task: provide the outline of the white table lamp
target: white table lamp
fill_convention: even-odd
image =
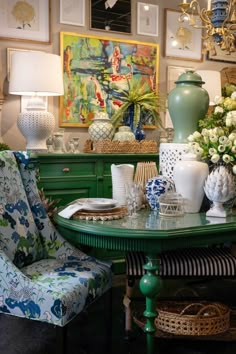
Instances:
[[[59,96],[64,94],[61,57],[58,55],[41,52],[17,52],[12,54],[10,73],[9,94],[32,96],[28,103],[27,111],[19,114],[17,125],[22,134],[27,140],[26,150],[47,150],[46,139],[49,137],[53,130],[55,125],[55,120],[53,114],[46,111],[45,104],[42,98],[44,96]]]
[[[209,103],[210,106],[214,106],[215,104],[214,99],[215,101],[215,97],[221,97],[222,94],[221,89],[222,89],[221,84],[221,75],[220,71],[210,70],[196,70],[196,74],[197,72],[205,83],[201,86],[208,92],[210,100]]]

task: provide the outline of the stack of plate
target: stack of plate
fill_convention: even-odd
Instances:
[[[72,204],[77,203],[80,205],[82,204],[82,206],[81,210],[92,211],[97,211],[101,212],[102,211],[106,211],[111,210],[118,207],[118,201],[114,199],[102,198],[80,198],[73,202],[74,203]]]
[[[104,198],[81,198],[76,200],[75,200],[69,204],[61,211],[57,214],[65,218],[69,218],[77,212],[79,211],[104,212],[110,211],[120,206],[117,200]]]

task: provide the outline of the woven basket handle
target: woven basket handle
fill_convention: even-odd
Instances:
[[[204,313],[206,310],[213,309],[218,313],[219,317],[220,315],[221,317],[222,313],[219,306],[213,304],[209,304],[204,306],[203,304],[199,303],[188,304],[181,312],[180,315],[184,315],[186,311],[190,308],[194,306],[198,306],[201,307],[196,316],[197,317],[199,318],[203,312]]]
[[[196,316],[196,317],[200,317],[205,311],[211,309],[215,310],[218,314],[220,316],[222,316],[222,313],[219,306],[212,304],[210,304],[203,307],[203,308],[199,310]]]
[[[205,307],[203,304],[199,303],[194,303],[187,305],[180,313],[180,315],[184,315],[187,310],[194,306],[199,306],[201,308]]]

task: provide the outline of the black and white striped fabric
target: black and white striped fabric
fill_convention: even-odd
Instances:
[[[190,249],[183,249],[163,252],[160,256],[160,270],[159,275],[162,277],[236,277],[236,257],[232,255],[229,248],[192,248]],[[126,259],[126,275],[129,277],[133,277],[137,278],[142,276],[144,272],[143,266],[146,262],[144,252],[128,252],[125,257]]]

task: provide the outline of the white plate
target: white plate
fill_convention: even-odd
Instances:
[[[118,204],[117,200],[105,198],[81,198],[76,200],[76,202],[80,204],[83,204],[83,209],[86,210],[107,210],[115,208],[119,205]]]

